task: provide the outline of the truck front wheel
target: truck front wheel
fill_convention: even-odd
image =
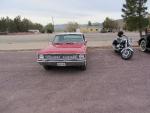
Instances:
[[[140,49],[142,52],[146,52],[147,50],[147,45],[146,40],[142,40],[140,43]]]

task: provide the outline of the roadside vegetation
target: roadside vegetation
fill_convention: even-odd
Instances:
[[[119,29],[119,27],[118,23],[114,20],[108,17],[107,16],[103,23],[103,28],[101,32],[104,32],[102,33],[107,32],[113,32]]]
[[[66,27],[67,32],[76,32],[77,28],[79,28],[79,24],[76,22],[69,22]]]
[[[10,33],[25,32],[29,32],[29,30],[39,30],[39,32],[44,33],[44,32],[51,33],[54,31],[54,26],[50,23],[45,26],[42,25],[38,23],[34,23],[30,20],[26,18],[23,18],[22,20],[21,16],[19,16],[15,17],[14,19],[12,19],[8,17],[1,17],[0,20],[0,32],[3,33]]]

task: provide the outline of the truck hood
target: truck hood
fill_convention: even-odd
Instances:
[[[42,54],[79,54],[77,53],[81,54],[81,53],[85,54],[86,52],[86,45],[77,43],[78,44],[75,43],[73,44],[51,44],[46,48],[42,50],[41,50],[37,53]]]

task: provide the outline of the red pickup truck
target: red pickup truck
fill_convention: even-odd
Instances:
[[[62,33],[64,34],[59,34],[55,35],[55,37],[51,44],[46,48],[37,52],[37,62],[43,66],[45,68],[43,69],[49,70],[51,66],[64,66],[62,67],[69,66],[79,66],[82,70],[86,70],[87,64],[87,58],[86,60],[87,52],[86,54],[87,46],[87,42],[85,38],[84,34],[80,33]]]

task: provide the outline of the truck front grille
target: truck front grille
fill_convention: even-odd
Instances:
[[[52,60],[59,61],[75,61],[79,59],[79,55],[75,54],[46,54],[48,55],[44,55],[44,58],[47,60],[51,60],[54,61]]]

